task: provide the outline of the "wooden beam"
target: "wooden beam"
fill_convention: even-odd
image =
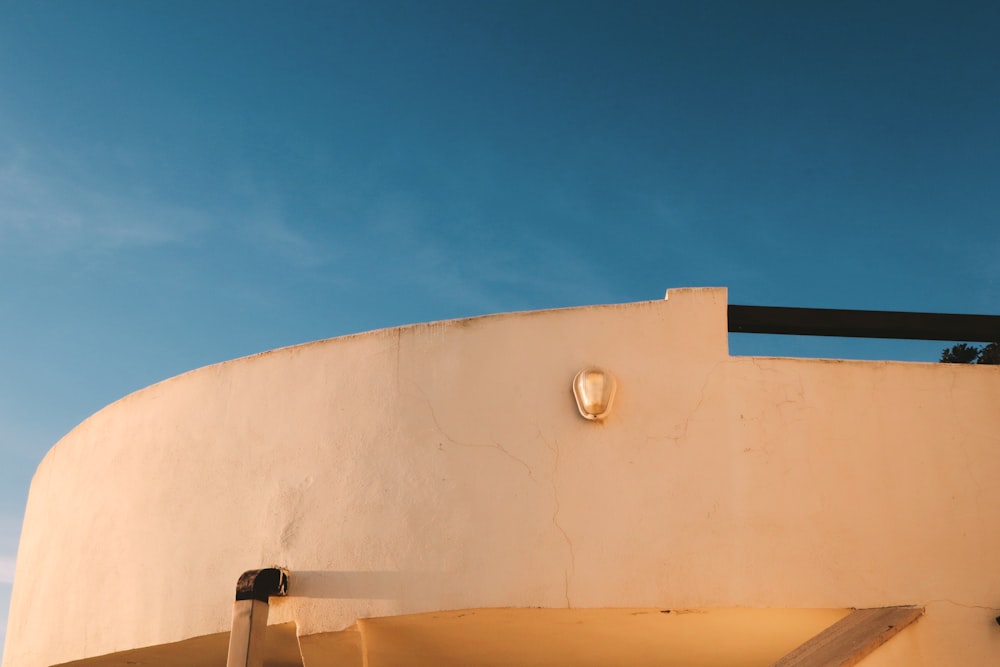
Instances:
[[[856,610],[833,625],[827,628],[775,662],[770,667],[849,667],[854,665],[922,615],[925,609],[921,607],[887,607]]]

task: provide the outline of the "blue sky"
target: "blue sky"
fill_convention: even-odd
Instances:
[[[0,4],[0,457],[0,611],[7,605],[21,515],[33,469],[49,447],[89,414],[133,390],[196,367],[280,346],[386,326],[503,311],[661,298],[669,286],[728,286],[732,303],[1000,314],[1000,44],[1000,4],[965,2],[437,2],[77,2]],[[738,336],[731,339],[732,352],[934,360],[942,344]]]

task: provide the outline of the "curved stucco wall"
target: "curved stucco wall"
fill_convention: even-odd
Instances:
[[[292,596],[272,604],[271,622],[296,622],[300,636],[340,629],[363,617],[478,607],[856,607],[917,604],[928,606],[926,618],[864,662],[871,665],[891,650],[905,657],[947,655],[959,634],[970,665],[999,649],[989,611],[1000,602],[1000,580],[995,575],[1000,468],[1000,368],[916,364],[728,357],[725,290],[676,290],[667,301],[496,316],[387,330],[298,346],[200,369],[134,393],[91,417],[64,438],[43,460],[32,484],[18,556],[4,667],[35,667],[226,631],[235,579],[244,570],[273,564],[292,570]],[[614,412],[604,423],[585,422],[576,412],[569,385],[577,370],[593,363],[609,368],[620,381]]]

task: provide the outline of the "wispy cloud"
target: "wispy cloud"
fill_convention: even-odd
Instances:
[[[15,567],[15,558],[12,556],[8,556],[0,555],[0,584],[4,583],[9,584],[13,583]]]
[[[487,218],[454,220],[449,227],[444,226],[416,200],[400,196],[388,196],[361,213],[367,238],[359,243],[367,254],[383,258],[378,264],[398,283],[420,291],[426,296],[476,312],[496,312],[518,307],[534,307],[534,303],[558,304],[599,303],[611,298],[602,267],[596,266],[569,243],[552,239],[540,232],[524,232],[531,236],[510,244],[507,237],[516,226]]]
[[[234,173],[230,179],[230,191],[231,205],[225,215],[225,222],[237,234],[251,245],[264,249],[291,265],[303,269],[311,269],[327,264],[340,256],[340,247],[328,241],[310,236],[301,225],[295,225],[290,221],[284,201],[273,185],[263,183],[246,173]]]
[[[211,203],[200,206],[165,200],[161,194],[139,185],[122,182],[88,173],[81,156],[62,156],[53,152],[38,155],[0,144],[0,252],[11,251],[54,257],[67,254],[102,255],[133,250],[175,247],[197,249],[212,248],[229,251],[236,246],[249,247],[284,264],[300,269],[311,269],[330,262],[337,254],[334,246],[311,237],[301,225],[293,224],[276,189],[247,176],[235,177]],[[127,170],[128,159],[120,157],[119,174]]]
[[[193,209],[167,204],[142,194],[102,188],[101,184],[46,168],[16,154],[0,164],[0,246],[47,254],[87,251],[100,252],[135,247],[148,247],[187,242],[204,233],[211,224],[206,215]]]

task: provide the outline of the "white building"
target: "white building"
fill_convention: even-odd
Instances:
[[[21,540],[3,666],[226,665],[230,634],[248,632],[233,605],[237,579],[244,571],[278,566],[288,572],[288,595],[270,598],[264,663],[276,667],[423,665],[835,665],[987,665],[999,659],[1000,553],[1000,367],[728,356],[725,290],[673,290],[665,301],[502,315],[390,329],[281,349],[192,371],[127,396],[84,421],[49,452],[33,479]],[[578,370],[599,366],[618,382],[614,402],[604,420],[581,419],[571,387]]]

